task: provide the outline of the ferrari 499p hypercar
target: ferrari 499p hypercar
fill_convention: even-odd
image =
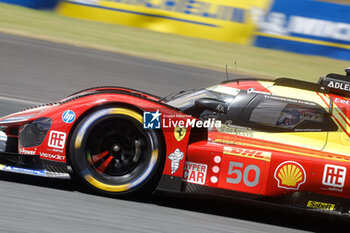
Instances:
[[[68,178],[73,174],[88,188],[106,195],[121,196],[150,193],[156,190],[212,194],[228,197],[236,197],[324,212],[348,214],[350,208],[350,75],[347,69],[347,75],[331,74],[321,78],[317,84],[288,78],[281,78],[274,80],[244,79],[229,80],[211,87],[181,92],[162,98],[140,91],[119,87],[96,87],[78,92],[58,102],[29,108],[0,119],[1,138],[0,170],[56,178]]]

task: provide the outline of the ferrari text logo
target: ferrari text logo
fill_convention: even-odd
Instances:
[[[66,133],[52,130],[51,129],[49,137],[48,146],[54,148],[63,149],[65,145],[66,135]]]
[[[305,183],[306,179],[306,173],[304,169],[299,163],[292,161],[287,161],[282,163],[276,168],[274,176],[278,183],[278,187],[281,188],[287,189],[298,190],[301,184]]]
[[[187,132],[186,128],[180,127],[175,127],[174,130],[174,135],[177,141],[181,141],[186,135],[186,130]]]

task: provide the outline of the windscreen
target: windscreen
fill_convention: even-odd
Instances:
[[[225,102],[229,105],[233,100],[236,97],[237,93],[236,91],[232,91],[232,94],[225,92],[220,91],[221,89],[219,85],[210,88],[197,90],[193,91],[192,92],[183,94],[184,93],[179,93],[179,94],[166,101],[166,103],[174,107],[181,109],[186,109],[191,107],[195,105],[195,101],[198,99],[203,98],[211,98],[220,100]]]

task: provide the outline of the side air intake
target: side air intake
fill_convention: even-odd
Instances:
[[[49,118],[39,118],[31,123],[27,124],[20,130],[19,135],[19,144],[20,146],[25,148],[37,146],[41,145],[41,144],[44,140],[51,126],[52,122],[53,121]]]

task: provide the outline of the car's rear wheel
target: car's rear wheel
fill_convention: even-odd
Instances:
[[[143,129],[143,119],[142,115],[130,109],[118,107],[111,107],[96,111],[86,116],[77,126],[72,136],[70,146],[70,160],[73,170],[86,186],[104,194],[115,195],[135,194],[145,190],[151,192],[154,188],[159,178],[162,166],[160,138],[157,132],[153,130]]]

